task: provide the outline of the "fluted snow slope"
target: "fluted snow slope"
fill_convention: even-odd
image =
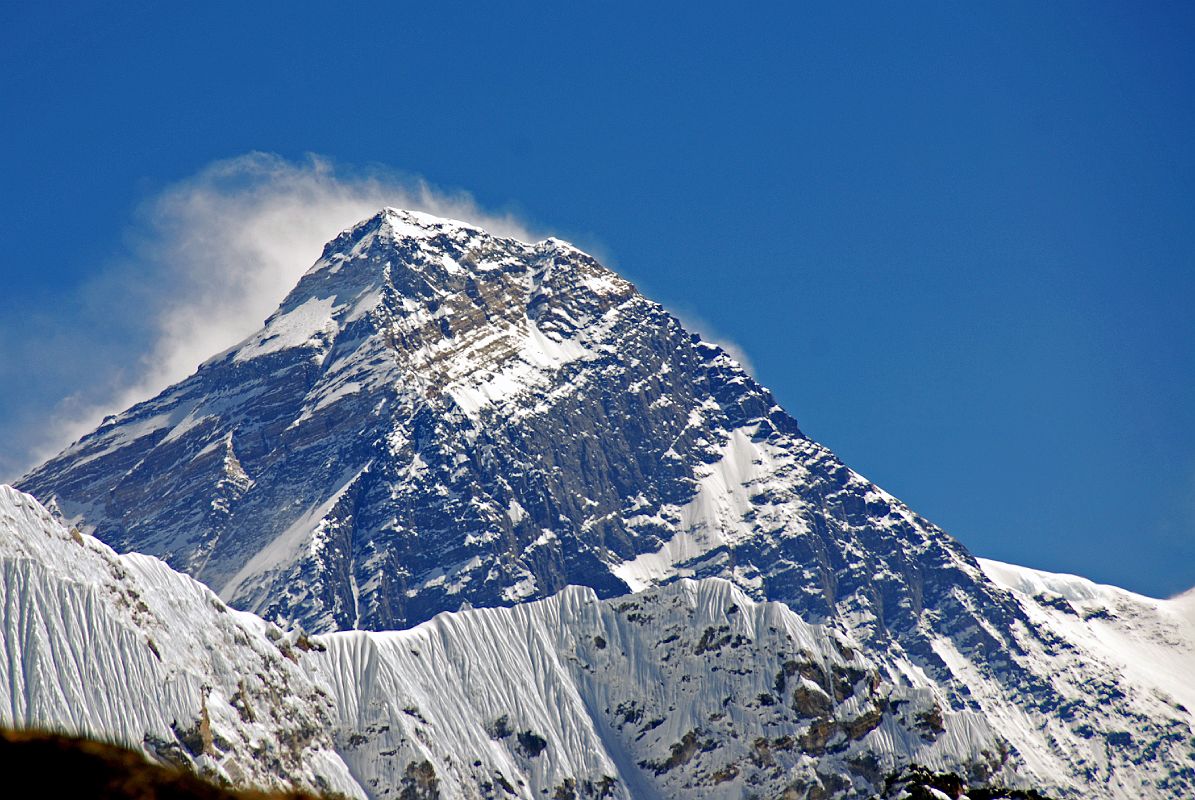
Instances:
[[[110,737],[237,783],[300,785],[375,797],[439,796],[445,798],[574,796],[579,797],[738,797],[749,788],[770,795],[822,785],[853,796],[869,793],[884,774],[909,761],[978,774],[1011,773],[1004,748],[975,712],[944,710],[942,697],[924,676],[884,674],[843,632],[805,622],[780,603],[756,603],[725,580],[684,581],[617,600],[600,601],[590,589],[574,587],[551,599],[515,607],[444,614],[412,630],[390,633],[340,633],[301,641],[250,614],[229,610],[206,588],[147,555],[118,556],[96,539],[65,528],[29,496],[0,486],[0,592],[4,608],[2,724]]]
[[[115,739],[159,757],[235,783],[272,787],[298,786],[356,796],[364,794],[331,744],[329,729],[334,713],[325,687],[309,678],[297,662],[297,650],[277,627],[250,614],[229,609],[210,590],[152,557],[135,554],[120,556],[93,537],[63,527],[31,497],[0,484],[0,703],[0,726],[49,728],[74,734]]]
[[[637,797],[646,798],[777,796],[827,790],[834,796],[866,797],[879,790],[886,775],[911,761],[984,779],[1032,780],[975,710],[953,711],[925,675],[876,665],[842,632],[805,622],[781,603],[756,603],[726,580],[682,581],[623,598],[600,601],[590,589],[572,586],[553,598],[506,609],[482,609],[442,615],[409,631],[331,634],[318,638],[328,649],[312,660],[332,686],[342,718],[337,742],[359,779],[381,797],[392,796],[413,762],[434,764],[440,787],[449,796],[475,797],[507,785],[519,796]]]

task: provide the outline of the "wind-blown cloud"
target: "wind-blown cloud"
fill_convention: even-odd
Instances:
[[[203,360],[230,347],[257,329],[320,253],[325,241],[384,206],[402,207],[473,222],[497,234],[533,241],[540,239],[511,214],[495,214],[482,211],[468,194],[440,191],[421,180],[378,171],[354,175],[338,174],[329,161],[315,156],[300,164],[269,154],[255,153],[211,164],[195,176],[168,188],[137,211],[127,258],[108,264],[80,291],[78,316],[101,330],[86,331],[79,323],[42,319],[42,335],[31,334],[14,343],[1,379],[15,380],[18,372],[54,363],[62,381],[71,377],[70,394],[47,410],[24,408],[23,420],[3,426],[4,449],[0,454],[0,479],[11,480],[24,469],[47,458],[98,424],[104,415],[124,409],[192,373]]]
[[[668,307],[670,312],[679,320],[686,330],[700,335],[704,340],[720,347],[750,375],[755,376],[755,367],[744,349],[734,341],[724,335],[710,322],[695,312],[679,304],[675,304]]]

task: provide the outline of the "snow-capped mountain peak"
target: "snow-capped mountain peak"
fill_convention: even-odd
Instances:
[[[752,602],[779,601],[808,624],[829,626],[856,642],[895,683],[932,684],[946,708],[990,716],[1007,747],[1033,742],[1026,752],[1003,754],[1035,774],[1104,781],[1126,798],[1142,780],[1172,798],[1191,788],[1195,770],[1166,772],[1164,763],[1187,764],[1191,713],[1160,696],[1133,697],[1134,675],[1107,670],[1113,656],[1073,641],[1018,590],[993,580],[959,543],[803,435],[793,418],[724,351],[685,330],[676,318],[585,253],[555,240],[527,244],[460,223],[388,209],[336,237],[260,331],[157,397],[127,410],[24,478],[20,485],[117,549],[146,551],[205,582],[234,606],[318,631],[407,628],[463,607],[515,606],[582,585],[602,599],[708,577],[727,581]]]

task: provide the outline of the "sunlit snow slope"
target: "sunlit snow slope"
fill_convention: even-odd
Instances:
[[[1012,591],[1028,611],[1031,618],[1048,628],[1069,644],[1104,661],[1112,671],[1125,676],[1138,686],[1149,687],[1157,698],[1179,709],[1195,710],[1195,588],[1173,599],[1162,600],[1147,597],[1112,586],[1098,584],[1079,576],[1055,574],[983,559],[978,562],[992,580]]]
[[[4,632],[0,644],[0,726],[49,729],[141,746],[157,758],[237,783],[278,788],[296,786],[360,797],[363,793],[334,749],[328,732],[334,713],[325,690],[296,663],[296,649],[276,627],[254,616],[227,608],[210,590],[152,557],[134,554],[119,556],[94,538],[64,527],[31,497],[0,484],[0,610]]]

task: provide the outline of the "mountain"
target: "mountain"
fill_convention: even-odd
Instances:
[[[675,318],[586,255],[557,239],[528,245],[449,221],[389,209],[336,238],[260,331],[155,398],[115,417],[21,481],[21,488],[55,505],[77,525],[119,549],[151,553],[205,582],[238,607],[301,621],[310,630],[402,628],[458,607],[507,605],[582,584],[610,597],[680,575],[728,577],[753,597],[779,599],[813,620],[847,616],[878,638],[918,627],[927,608],[938,612],[943,626],[974,614],[953,596],[956,586],[978,594],[974,605],[1005,624],[1016,609],[994,592],[963,548],[801,434],[796,422],[722,350],[685,331]]]
[[[952,709],[943,688],[915,669],[894,677],[890,658],[868,652],[835,626],[810,624],[782,603],[757,603],[723,579],[681,580],[627,597],[599,600],[591,589],[572,587],[549,599],[503,608],[448,612],[405,632],[342,632],[308,638],[224,606],[208,589],[148,556],[116,554],[98,541],[61,525],[31,497],[0,486],[0,605],[5,633],[0,661],[0,725],[49,728],[111,739],[142,748],[153,757],[235,783],[338,791],[348,796],[469,798],[492,797],[869,797],[910,765],[958,775],[973,784],[1002,783],[1049,787],[1055,796],[1176,797],[1184,791],[1174,777],[1191,763],[1147,763],[1109,775],[1111,738],[1088,731],[1086,762],[1097,781],[1066,773],[1068,761],[1051,721],[1020,708],[995,685],[973,680],[982,709]],[[1141,699],[1171,691],[1176,709],[1192,702],[1188,666],[1195,657],[1195,595],[1161,602],[1079,579],[984,561],[986,571],[1026,601],[1029,613],[1066,635],[1078,658],[1052,667],[1125,673],[1121,689]],[[1138,725],[1118,732],[1120,738],[1142,735]]]
[[[98,541],[60,524],[30,496],[0,486],[0,605],[5,633],[0,661],[0,725],[88,734],[138,747],[153,757],[239,784],[332,791],[351,797],[460,798],[872,797],[910,765],[960,776],[974,786],[993,782],[1051,787],[1059,796],[1182,796],[1124,780],[1095,784],[1060,780],[1049,752],[1050,741],[1003,697],[986,697],[984,710],[951,710],[941,686],[912,670],[894,682],[884,654],[872,655],[834,626],[810,624],[782,603],[757,603],[723,578],[684,579],[623,598],[600,600],[590,588],[571,587],[551,598],[503,608],[445,613],[408,631],[336,633],[309,638],[224,606],[211,591],[150,556],[116,554]],[[1063,614],[1079,648],[1084,630],[1125,654],[1150,643],[1176,667],[1195,655],[1195,597],[1157,602],[1074,578],[985,562],[985,567],[1035,601],[1035,614]],[[1158,691],[1168,680],[1137,673],[1126,686],[1139,695]],[[1181,672],[1160,667],[1185,700],[1192,690]],[[1021,751],[1041,753],[1026,760],[1011,752],[1006,733],[1016,734]],[[1091,751],[1091,767],[1108,766],[1101,741]]]
[[[404,788],[420,784],[446,798],[575,792],[579,797],[674,797],[699,787],[734,797],[744,783],[775,794],[790,786],[813,787],[835,770],[872,779],[909,758],[939,768],[968,769],[993,760],[997,743],[977,715],[961,715],[958,730],[970,740],[965,745],[931,736],[938,712],[931,688],[889,686],[852,641],[833,629],[808,624],[780,603],[756,604],[724,580],[683,581],[624,600],[599,601],[592,590],[573,587],[550,599],[516,607],[449,613],[407,632],[344,633],[308,639],[226,606],[205,587],[143,554],[118,555],[96,540],[61,525],[31,497],[0,486],[0,587],[5,635],[0,670],[0,725],[44,727],[142,746],[149,754],[225,780],[278,787],[293,785],[375,797],[404,796]],[[896,752],[873,755],[860,741],[877,729],[893,740]]]
[[[597,658],[571,639],[586,607],[625,608],[620,630],[657,616],[633,607],[643,602],[668,604],[683,592],[733,591],[721,616],[669,620],[673,634],[647,625],[629,661],[591,678],[606,687],[635,676],[640,694],[664,673],[654,659],[687,624],[751,650],[733,669],[769,678],[778,712],[806,714],[772,739],[755,712],[724,712],[736,723],[724,739],[713,737],[717,711],[651,732],[629,752],[572,737],[552,753],[607,752],[624,779],[676,758],[685,762],[678,782],[647,780],[663,796],[680,796],[701,780],[709,752],[732,752],[762,738],[775,759],[773,740],[805,735],[792,763],[776,760],[774,770],[840,795],[861,789],[827,787],[817,767],[852,775],[845,761],[870,752],[877,762],[856,773],[920,759],[966,766],[978,775],[1032,778],[1065,794],[1081,787],[1112,797],[1183,797],[1195,792],[1189,704],[1177,698],[1190,680],[1159,677],[1113,639],[1141,640],[1137,621],[1157,634],[1149,646],[1181,666],[1190,641],[1170,617],[1135,599],[1130,623],[1115,608],[1119,595],[1092,611],[1059,584],[1010,567],[977,562],[960,544],[802,434],[796,422],[736,362],[584,253],[558,239],[526,244],[450,220],[388,209],[338,236],[259,331],[158,396],[115,416],[19,482],[72,524],[119,549],[153,554],[212,587],[231,605],[315,631],[407,629],[442,613],[487,606],[449,619],[524,620],[525,607],[561,617],[561,632],[533,634],[547,652]],[[843,662],[823,661],[820,674],[799,666],[816,660],[735,625],[725,608],[775,608],[847,645]],[[368,678],[385,662],[399,675],[415,668],[379,644],[408,633],[369,636]],[[764,703],[735,692],[714,699],[711,680],[682,673],[675,680],[705,686],[700,702]],[[649,712],[669,721],[693,698],[663,695]],[[740,764],[723,787],[728,796],[747,790],[748,770]],[[834,667],[863,670],[847,691],[833,682]],[[712,658],[700,641],[685,645],[708,672]],[[867,732],[851,725],[869,702]],[[798,699],[794,675],[818,700]],[[617,708],[600,701],[590,720]],[[532,627],[503,632],[521,641]],[[549,740],[543,719],[534,735]]]

